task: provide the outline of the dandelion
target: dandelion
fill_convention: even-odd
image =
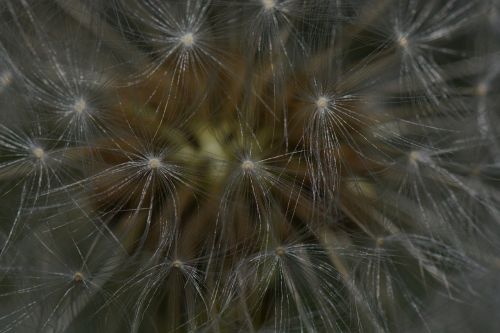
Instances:
[[[0,332],[385,332],[440,331],[451,322],[460,325],[453,330],[494,330],[494,326],[477,326],[490,306],[497,306],[483,289],[498,271],[500,238],[499,153],[497,111],[500,70],[499,1],[353,0],[214,0],[4,1],[0,6],[0,294]],[[477,308],[468,317],[457,314],[471,304]],[[435,310],[444,303],[450,311]]]

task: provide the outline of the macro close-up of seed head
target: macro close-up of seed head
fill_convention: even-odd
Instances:
[[[0,333],[173,332],[328,332],[499,332],[500,323],[494,318],[500,307],[500,0],[0,0]]]

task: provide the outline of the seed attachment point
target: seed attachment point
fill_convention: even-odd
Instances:
[[[0,74],[0,88],[3,88],[8,86],[12,83],[13,79],[13,76],[11,72],[10,71],[6,71]]]
[[[79,283],[83,281],[84,280],[84,276],[83,273],[79,272],[75,272],[73,276],[73,280],[75,283]]]
[[[255,169],[255,163],[253,161],[249,160],[246,160],[242,162],[241,167],[243,171],[247,172],[251,171]]]
[[[43,159],[45,155],[45,151],[41,148],[39,147],[33,147],[31,153],[32,151],[33,156],[38,159],[41,160]]]
[[[261,0],[262,6],[263,4],[264,9],[268,11],[274,9],[276,5],[276,0]]]
[[[409,46],[409,41],[407,37],[403,36],[399,36],[399,38],[397,40],[398,45],[402,48],[405,49]]]
[[[174,260],[172,263],[172,267],[179,269],[183,267],[183,265],[182,261],[178,260]]]
[[[148,162],[148,165],[150,169],[158,169],[160,168],[162,164],[160,160],[161,159],[155,158],[150,158]]]
[[[183,45],[185,47],[189,48],[193,46],[195,42],[195,37],[193,33],[187,33],[182,36],[181,35],[180,41]]]
[[[80,114],[84,113],[87,108],[87,104],[85,100],[83,98],[79,98],[74,104],[72,110],[73,108],[73,111],[79,114]]]
[[[280,246],[278,246],[275,250],[275,252],[276,256],[281,257],[285,255],[286,251],[284,247]]]
[[[325,97],[319,97],[316,101],[316,106],[318,109],[323,110],[327,108],[329,104],[329,99]]]
[[[411,165],[416,166],[419,164],[417,163],[431,163],[431,158],[426,152],[422,151],[418,151],[414,150],[409,153],[408,159]]]

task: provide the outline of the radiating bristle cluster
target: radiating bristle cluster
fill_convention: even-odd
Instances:
[[[482,287],[500,285],[495,277],[500,263],[500,120],[498,111],[500,74],[500,1],[489,0],[1,0],[0,13],[0,332],[402,332],[443,331],[443,325],[454,321],[464,328],[486,327],[496,333],[499,325],[480,326],[484,312],[500,310],[496,295],[492,301]],[[458,316],[462,308],[473,305],[482,311],[471,311],[468,317]],[[453,305],[450,311],[435,310],[443,301]]]

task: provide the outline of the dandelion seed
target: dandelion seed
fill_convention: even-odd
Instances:
[[[420,161],[422,157],[421,158],[421,153],[417,151],[412,151],[411,153],[410,151],[408,158],[410,163],[414,165],[415,165]]]
[[[70,146],[82,141],[88,142],[98,134],[108,130],[106,121],[110,115],[108,102],[112,99],[108,93],[111,76],[103,70],[104,57],[100,57],[100,41],[89,39],[81,30],[68,32],[72,37],[66,36],[56,42],[48,37],[39,26],[28,27],[27,23],[22,29],[21,35],[25,33],[24,29],[34,29],[39,34],[36,40],[44,46],[37,50],[31,50],[32,61],[28,64],[24,61],[14,73],[23,78],[20,83],[26,91],[25,97],[30,107],[39,115],[40,121],[59,142],[65,142],[66,146]]]
[[[341,285],[337,285],[338,289],[329,289],[338,282],[338,274],[333,267],[323,261],[323,255],[320,250],[305,244],[292,244],[285,247],[279,246],[273,251],[256,254],[245,260],[238,266],[233,279],[241,281],[238,285],[243,294],[248,293],[253,297],[244,298],[249,310],[249,316],[257,314],[262,301],[267,298],[269,294],[274,294],[273,301],[268,308],[274,313],[262,327],[251,327],[256,330],[261,329],[276,332],[287,332],[297,327],[302,330],[312,332],[317,331],[320,327],[330,331],[334,331],[335,323],[339,318],[333,318],[326,313],[338,315],[341,310],[339,305],[345,301]],[[301,318],[294,324],[291,320],[290,316]]]
[[[456,47],[451,46],[443,42],[446,39],[459,38],[459,31],[472,22],[477,13],[476,9],[480,2],[472,1],[462,5],[457,0],[444,3],[440,2],[430,2],[403,0],[386,7],[387,14],[379,24],[374,24],[376,31],[380,31],[384,37],[383,45],[389,40],[395,44],[394,53],[399,59],[399,70],[394,73],[398,75],[400,93],[405,95],[411,102],[416,104],[422,112],[427,112],[436,107],[442,112],[448,112],[457,116],[462,116],[465,109],[458,99],[451,98],[457,93],[445,68],[446,64],[440,58],[441,54],[453,58],[463,57],[463,53]],[[421,91],[421,95],[414,94]]]
[[[115,248],[107,245],[116,245],[100,236],[95,237],[92,242],[86,243],[84,239],[89,231],[96,231],[93,224],[86,225],[89,229],[84,228],[77,232],[64,225],[54,229],[39,223],[35,225],[26,224],[30,227],[29,243],[25,240],[16,244],[16,254],[21,261],[31,264],[22,268],[18,267],[11,269],[1,268],[3,278],[10,279],[17,276],[16,282],[11,284],[12,292],[0,294],[2,313],[0,318],[1,332],[18,331],[30,331],[32,327],[32,316],[36,316],[40,330],[45,331],[44,327],[59,327],[63,332],[72,325],[75,318],[83,314],[85,307],[92,303],[96,305],[106,300],[107,293],[103,287],[104,283],[110,279],[110,271],[115,270],[118,262]],[[84,276],[83,269],[89,272],[89,276]],[[82,215],[73,215],[74,219]],[[49,220],[55,223],[55,218]],[[11,304],[5,305],[6,300]],[[4,312],[7,307],[9,312]]]

